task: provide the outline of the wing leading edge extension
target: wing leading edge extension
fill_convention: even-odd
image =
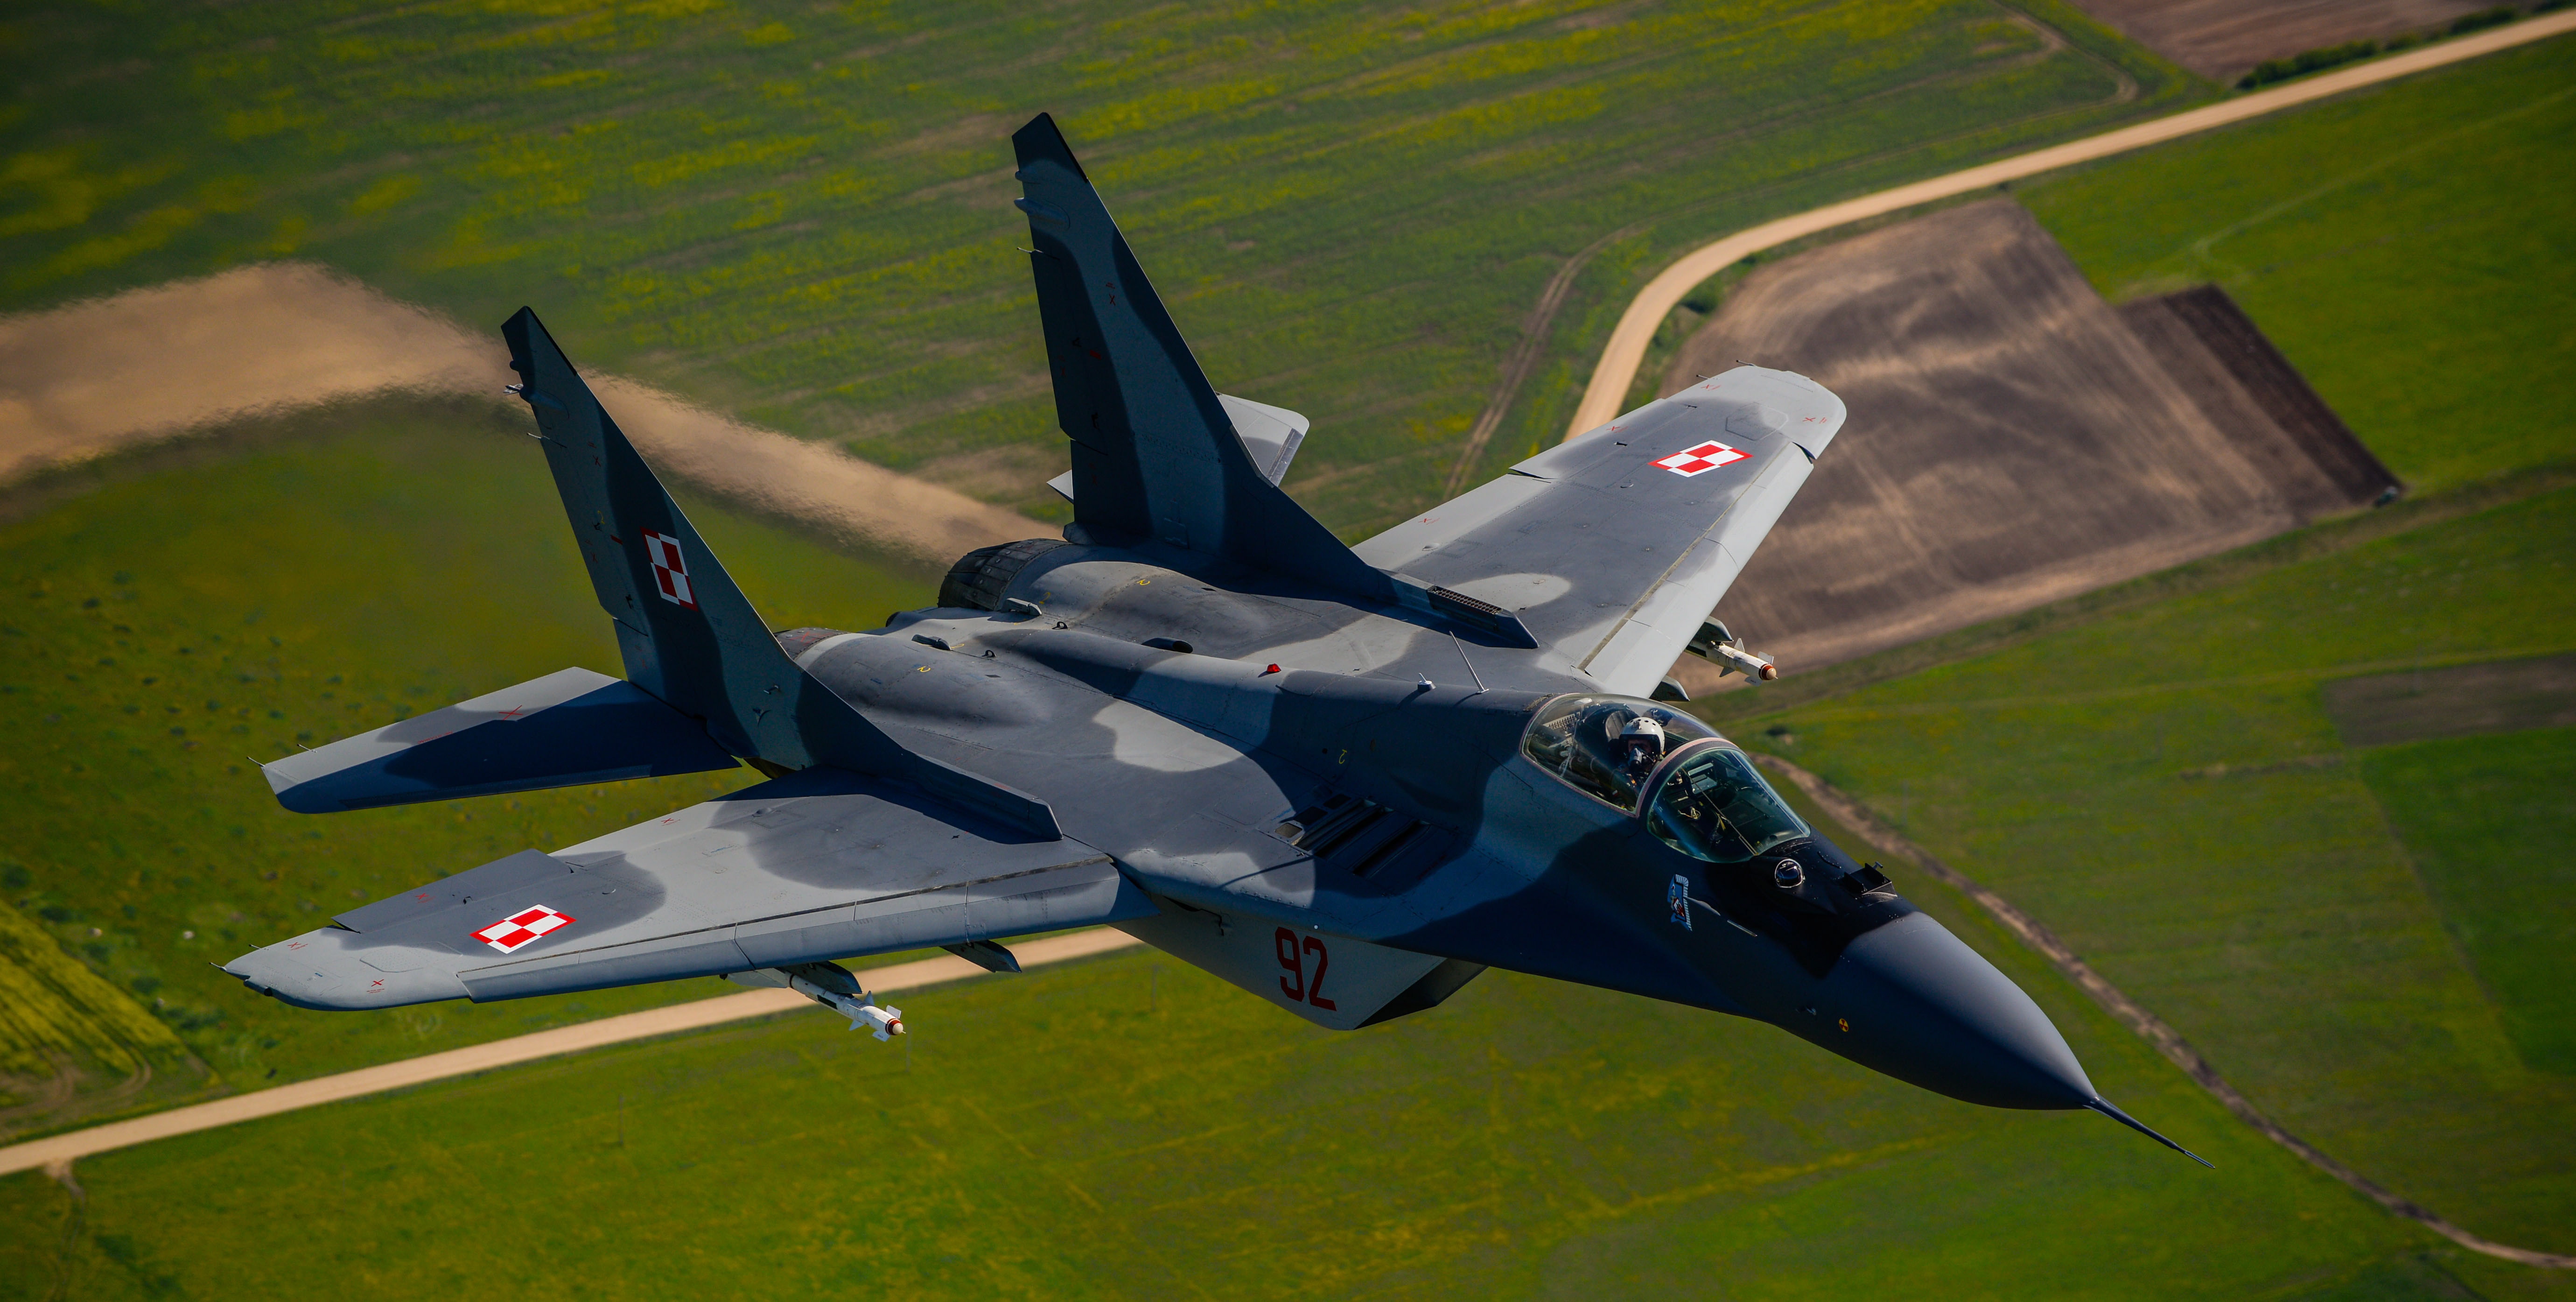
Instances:
[[[315,1009],[362,1010],[457,998],[485,1001],[722,974],[1145,918],[1158,907],[1120,874],[1108,856],[1071,839],[1033,839],[1009,827],[968,816],[902,785],[831,769],[818,769],[758,785],[552,854],[528,850],[338,916],[331,925],[242,955],[224,970],[284,1002]]]
[[[1353,550],[1368,563],[1400,576],[1459,592],[1516,616],[1533,637],[1609,691],[1645,696],[1681,654],[1799,488],[1846,418],[1840,398],[1796,373],[1741,366],[1520,462],[1505,475],[1368,540]]]

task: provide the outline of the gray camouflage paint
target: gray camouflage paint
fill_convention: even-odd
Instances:
[[[227,966],[257,988],[311,1008],[371,1008],[447,997],[486,999],[771,967],[1094,923],[1117,924],[1314,1022],[1343,1029],[1433,1006],[1486,965],[1575,981],[1765,1021],[1884,1072],[1966,1100],[2006,1107],[2105,1107],[2047,1017],[1993,967],[1820,836],[1808,835],[1740,864],[1705,863],[1650,835],[1637,817],[1550,776],[1521,753],[1534,710],[1564,693],[1641,697],[1663,676],[1844,422],[1840,400],[1797,374],[1743,366],[1523,462],[1492,483],[1348,549],[1276,487],[1304,418],[1215,394],[1051,121],[1041,117],[1015,136],[1060,420],[1072,441],[1070,541],[962,561],[978,606],[917,610],[870,631],[803,629],[771,635],[530,313],[505,329],[602,606],[614,618],[633,686],[774,780],[551,855],[528,851],[351,914]],[[307,784],[337,782],[338,800],[386,798],[359,769],[430,737],[452,757],[504,750],[547,709],[507,720],[472,702],[340,745],[348,764],[284,760],[271,777],[291,807]],[[575,919],[502,955],[474,932],[539,904]],[[692,601],[669,597],[648,532],[676,541]],[[1457,616],[1435,587],[1498,606],[1504,620]],[[1365,856],[1308,834],[1338,818],[1370,847]],[[612,734],[564,771],[593,773],[615,760]],[[1677,926],[1667,892],[1678,877],[1701,912]],[[1259,411],[1260,437],[1238,439],[1228,414]],[[1656,464],[1716,443],[1682,474]],[[1805,866],[1791,886],[1770,875],[1780,858]],[[636,736],[667,733],[669,719],[635,717]]]

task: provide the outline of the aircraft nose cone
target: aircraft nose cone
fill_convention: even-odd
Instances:
[[[2098,1095],[2057,1028],[2023,990],[1929,916],[1916,912],[1853,939],[1821,986],[1826,1043],[1836,1051],[1884,1073],[1961,1100],[1990,1106],[2035,1109],[2084,1108]]]

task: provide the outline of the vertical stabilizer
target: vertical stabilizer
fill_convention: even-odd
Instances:
[[[1393,587],[1283,491],[1259,467],[1051,117],[1041,114],[1013,136],[1033,246],[1031,257],[1061,426],[1072,441],[1072,495],[1077,525],[1101,539],[1156,541],[1318,583],[1369,600],[1392,601]]]
[[[1039,836],[1059,836],[1051,811],[1042,801],[907,750],[795,664],[530,310],[523,308],[502,327],[522,383],[515,387],[535,413],[542,442],[600,604],[611,617],[630,682],[704,725],[711,738],[734,754],[785,770],[825,764],[913,782],[927,791]]]
[[[705,724],[711,736],[736,754],[798,769],[815,762],[802,742],[792,707],[796,670],[744,596],[530,310],[523,308],[503,326],[523,397],[535,414],[545,451],[599,601],[612,618],[629,681]]]

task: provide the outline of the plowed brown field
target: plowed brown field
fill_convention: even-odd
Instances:
[[[2229,82],[2260,61],[2357,40],[2423,31],[2447,24],[2458,16],[2492,7],[2489,0],[2077,0],[2080,6],[2109,25],[2199,75]]]
[[[1740,360],[1801,371],[1832,387],[1849,404],[1850,422],[1717,612],[1732,628],[1792,671],[1856,657],[2212,554],[2375,499],[2392,481],[2219,291],[2205,289],[2116,310],[2102,300],[2051,237],[2015,202],[1994,199],[1941,212],[1802,254],[1750,275],[1675,359],[1667,390]],[[1705,666],[1685,661],[1694,688],[1713,685]]]

